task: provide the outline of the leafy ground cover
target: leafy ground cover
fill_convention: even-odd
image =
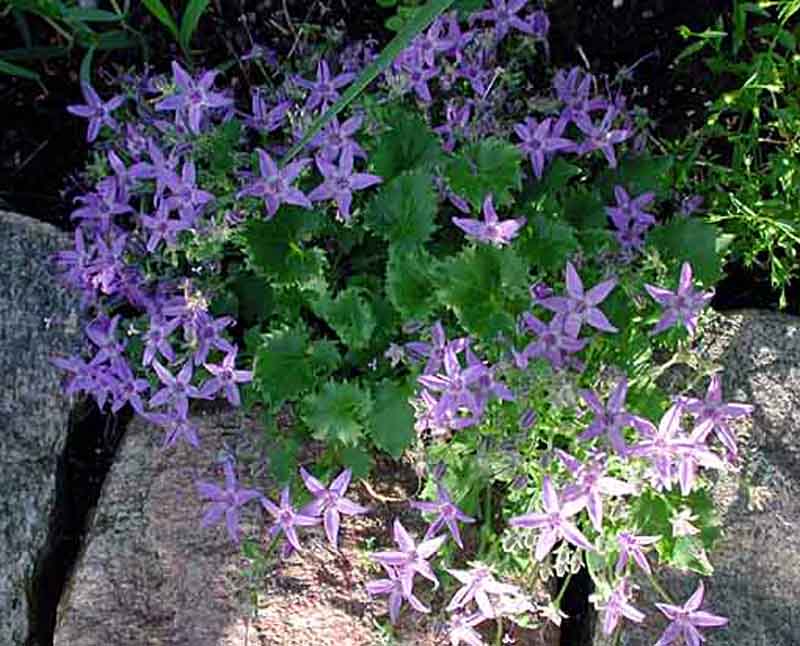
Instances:
[[[258,567],[304,558],[303,528],[321,524],[332,547],[370,511],[346,493],[352,478],[368,480],[376,464],[414,454],[424,486],[413,506],[425,534],[396,517],[367,555],[375,577],[363,589],[388,601],[386,630],[411,613],[434,613],[447,623],[451,643],[500,643],[509,631],[562,621],[561,600],[574,575],[589,576],[606,634],[655,612],[664,616],[664,645],[726,624],[703,608],[703,592],[646,609],[635,606],[635,579],[652,579],[655,562],[709,574],[708,552],[718,531],[707,490],[715,472],[736,467],[738,455],[732,420],[751,412],[747,404],[725,403],[716,369],[691,353],[732,243],[742,252],[755,249],[747,235],[731,238],[723,218],[703,215],[721,180],[694,176],[696,157],[660,138],[636,73],[655,56],[644,54],[613,74],[592,74],[575,62],[557,65],[550,14],[522,0],[454,3],[441,0],[421,7],[384,51],[376,42],[330,38],[293,42],[296,56],[283,61],[255,46],[226,75],[173,61],[168,69],[131,69],[111,76],[104,92],[84,82],[81,101],[67,109],[86,123],[86,139],[95,145],[71,219],[77,224],[74,247],[55,258],[91,314],[86,356],[55,359],[67,373],[67,392],[86,393],[115,412],[127,406],[164,428],[164,448],[199,441],[187,415],[191,400],[225,400],[262,416],[263,487],[240,489],[236,475],[253,456],[222,454],[223,481],[197,483],[209,503],[203,526],[223,523],[231,539]],[[668,393],[657,377],[677,363],[696,371],[687,390]],[[237,519],[243,507],[260,508],[264,533],[242,538]],[[772,271],[795,247],[770,256]],[[544,585],[553,596],[548,603],[531,595]],[[790,271],[772,285],[786,287]]]

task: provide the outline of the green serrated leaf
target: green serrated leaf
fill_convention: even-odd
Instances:
[[[643,155],[636,157],[630,157],[622,160],[616,169],[607,169],[598,180],[598,185],[603,188],[604,196],[610,204],[613,200],[613,187],[620,184],[633,197],[652,190],[658,199],[665,199],[670,197],[673,185],[673,178],[672,171],[675,159],[670,155],[654,156]]]
[[[455,0],[430,0],[427,4],[420,8],[402,29],[382,51],[375,61],[369,65],[343,94],[339,100],[312,123],[310,127],[305,131],[304,137],[292,147],[281,161],[282,166],[286,164],[301,151],[305,148],[310,141],[331,119],[342,111],[370,85],[395,59],[399,54],[405,50],[414,38],[428,27],[435,19],[449,8]]]
[[[442,150],[438,138],[421,116],[403,111],[391,111],[388,116],[391,130],[381,135],[377,146],[370,157],[375,172],[387,182],[406,171],[417,170],[430,170],[442,156]]]
[[[342,464],[352,470],[352,476],[358,479],[367,477],[373,465],[373,460],[370,454],[362,448],[358,446],[345,446],[340,450],[339,454]]]
[[[370,436],[375,446],[398,459],[411,444],[416,436],[414,425],[415,420],[413,410],[408,400],[413,394],[413,389],[406,384],[399,385],[389,381],[385,381],[378,385],[374,395],[374,406],[369,421]]]
[[[533,266],[537,267],[546,272],[554,272],[562,270],[567,260],[579,247],[574,228],[569,223],[557,221],[543,216],[535,216],[529,220],[515,246],[521,256]]]
[[[495,206],[511,204],[512,192],[520,189],[522,176],[521,169],[522,155],[518,148],[509,142],[494,138],[490,138],[467,146],[446,165],[445,172],[450,188],[458,195],[468,200],[476,211],[480,210],[486,196],[492,193]]]
[[[721,263],[717,248],[718,230],[716,226],[706,221],[694,218],[676,217],[669,222],[650,231],[647,237],[647,244],[657,249],[662,259],[673,271],[676,275],[683,262],[688,261],[692,266],[694,277],[708,287],[715,284],[721,276]]]
[[[489,339],[500,333],[513,334],[514,325],[526,302],[528,274],[527,267],[513,248],[499,249],[486,245],[467,248],[458,255],[442,262],[435,276],[439,300],[453,311],[464,328],[471,333]]]
[[[178,39],[183,50],[188,52],[191,39],[197,28],[200,19],[208,7],[210,0],[189,0],[189,1],[182,17],[181,22]]]
[[[313,387],[315,381],[312,364],[309,358],[309,346],[310,342],[307,330],[301,326],[286,328],[277,330],[264,337],[256,352],[254,379],[255,385],[261,393],[266,405],[275,410],[288,400],[296,399]]]
[[[391,250],[387,266],[386,291],[389,300],[404,320],[424,320],[435,306],[436,301],[433,286],[433,260],[429,254],[422,249],[412,253],[401,253]]]
[[[326,295],[312,304],[315,313],[326,321],[345,344],[354,349],[362,349],[368,346],[370,340],[376,324],[375,317],[369,299],[369,293],[359,287],[348,287],[332,298]]]
[[[303,419],[312,430],[315,438],[326,441],[338,441],[347,446],[354,446],[358,445],[366,426],[369,415],[372,409],[372,402],[369,392],[351,383],[327,382],[318,393],[307,396],[303,402]]]
[[[579,166],[569,163],[562,157],[558,156],[547,168],[541,180],[533,185],[530,194],[525,196],[535,200],[543,195],[557,193],[564,190],[568,185],[571,178],[582,175],[582,170]]]
[[[414,171],[397,177],[382,187],[370,204],[365,215],[365,226],[374,233],[388,242],[399,251],[410,251],[426,242],[437,228],[434,223],[437,207],[437,197],[434,189],[432,176],[426,172]]]
[[[342,358],[335,342],[327,339],[321,339],[313,342],[310,357],[314,371],[318,377],[328,377],[338,369],[342,362]]]
[[[149,12],[169,30],[175,40],[179,40],[179,33],[177,25],[172,16],[161,0],[142,0],[142,2]]]

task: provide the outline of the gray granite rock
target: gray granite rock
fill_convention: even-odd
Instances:
[[[743,460],[742,474],[724,476],[715,484],[714,496],[722,514],[723,534],[709,558],[716,571],[706,582],[706,602],[712,611],[730,618],[727,629],[707,630],[708,646],[799,646],[800,634],[800,318],[762,311],[746,311],[715,316],[699,352],[723,366],[723,400],[755,404],[753,419],[738,426]],[[627,623],[622,646],[644,646],[654,644],[667,621],[655,609],[640,628]],[[659,576],[668,592],[676,599],[686,600],[697,585],[697,577],[674,571],[661,571]],[[649,611],[660,598],[645,584],[635,605]],[[598,635],[594,646],[605,646],[609,642]]]
[[[69,239],[54,228],[25,217],[0,211],[0,398],[0,644],[7,646],[23,645],[30,635],[31,583],[37,561],[48,540],[49,521],[55,497],[55,478],[57,463],[66,439],[70,406],[60,389],[60,371],[49,362],[52,352],[72,353],[79,351],[81,338],[75,299],[55,283],[47,256],[69,245]]]
[[[220,483],[223,475],[211,469],[226,429],[238,429],[241,425],[240,415],[236,411],[193,419],[199,424],[200,449],[196,450],[182,443],[162,451],[163,431],[137,417],[129,426],[103,488],[72,577],[59,604],[54,646],[207,646],[235,646],[258,643],[251,634],[244,597],[239,596],[242,580],[235,572],[242,567],[239,556],[221,525],[203,530],[199,525],[205,503],[196,494],[195,481],[201,479]],[[253,505],[243,513],[242,528],[253,527],[258,515]]]

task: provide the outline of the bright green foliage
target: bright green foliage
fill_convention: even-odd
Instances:
[[[403,452],[412,442],[415,436],[413,410],[408,401],[413,394],[413,388],[407,384],[399,385],[389,381],[385,381],[377,385],[374,395],[374,406],[369,421],[369,434],[376,447],[388,453],[395,458],[399,458]]]
[[[409,253],[395,252],[390,253],[386,278],[386,292],[391,303],[400,314],[404,320],[420,320],[425,319],[435,306],[436,302],[433,286],[433,260],[429,254],[423,250]]]
[[[512,197],[511,193],[521,188],[521,170],[522,154],[514,144],[495,138],[489,138],[475,144],[468,145],[455,156],[446,166],[445,174],[451,189],[458,195],[468,200],[476,211],[479,211],[486,196],[492,193],[495,206],[510,204]]]
[[[311,430],[315,438],[326,441],[338,441],[345,445],[354,446],[360,443],[368,423],[368,419],[373,406],[369,391],[363,389],[353,383],[328,381],[317,393],[308,396],[303,400],[302,417]]]
[[[554,272],[563,267],[567,259],[577,250],[578,246],[574,228],[568,223],[552,219],[542,215],[537,215],[529,220],[515,247],[521,256],[533,266],[548,272]]]
[[[263,276],[275,285],[292,285],[303,284],[323,273],[326,265],[325,256],[321,249],[314,247],[306,247],[303,242],[308,239],[318,225],[315,221],[319,216],[313,212],[288,208],[282,210],[275,219],[269,221],[253,220],[248,222],[244,231],[245,250],[254,268]]]
[[[714,225],[702,220],[691,218],[676,217],[666,224],[656,228],[649,234],[648,240],[670,264],[675,273],[684,260],[690,262],[695,277],[705,285],[713,285],[721,276],[721,264],[717,249],[718,230]]]
[[[486,245],[465,248],[459,255],[442,262],[436,274],[435,280],[440,301],[454,312],[462,326],[471,333],[489,339],[501,332],[512,333],[516,318],[526,303],[526,295],[528,268],[513,248],[499,249]]]
[[[438,138],[421,117],[403,110],[393,110],[383,117],[391,129],[380,136],[379,142],[371,157],[374,172],[388,181],[398,176],[405,171],[429,169],[442,158],[442,150]]]
[[[351,348],[356,350],[365,348],[369,343],[376,325],[376,321],[369,298],[369,294],[363,289],[356,287],[349,287],[339,293],[335,298],[325,295],[313,303],[313,309],[336,333],[343,342]]]
[[[416,171],[400,175],[381,188],[367,210],[364,224],[377,235],[386,240],[399,252],[407,252],[427,241],[435,230],[434,222],[437,206],[437,197],[434,189],[432,176],[426,172]]]
[[[256,354],[254,381],[264,399],[266,405],[276,410],[285,401],[295,399],[312,388],[315,384],[314,365],[310,357],[311,347],[308,332],[303,326],[279,329],[263,336],[263,341]]]

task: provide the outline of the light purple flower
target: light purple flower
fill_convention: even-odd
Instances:
[[[139,393],[149,390],[149,384],[146,379],[136,378],[127,361],[123,356],[115,358],[112,362],[112,373],[116,381],[110,390],[113,398],[112,412],[117,413],[126,403],[130,403],[134,410],[141,415],[145,415],[144,403]]]
[[[535,334],[539,337],[527,345],[521,353],[512,349],[515,364],[519,369],[524,370],[531,359],[540,357],[546,360],[557,370],[565,366],[567,355],[581,351],[588,343],[589,339],[577,339],[565,330],[564,317],[557,314],[547,325],[529,312],[523,312],[521,324],[524,330]]]
[[[366,583],[366,590],[370,596],[385,595],[389,596],[388,602],[390,621],[393,625],[397,622],[402,604],[405,599],[415,610],[424,613],[429,613],[431,609],[423,605],[420,600],[410,591],[406,593],[403,588],[403,583],[395,569],[384,565],[388,578],[371,581]]]
[[[287,203],[311,209],[311,203],[308,197],[299,190],[291,185],[310,160],[302,159],[290,163],[281,170],[267,152],[260,149],[256,149],[259,159],[260,176],[237,193],[237,198],[244,196],[262,197],[266,205],[268,218],[272,218],[282,203]]]
[[[488,618],[480,612],[475,612],[468,615],[463,613],[457,613],[452,616],[448,624],[448,635],[451,646],[459,646],[463,643],[467,646],[486,646],[481,636],[474,628]]]
[[[521,591],[517,586],[497,581],[488,567],[478,565],[468,570],[446,570],[463,585],[454,595],[446,608],[450,612],[464,608],[473,600],[485,618],[495,618],[499,614],[489,595],[505,596],[510,595],[521,595]]]
[[[562,314],[566,317],[564,325],[566,332],[575,338],[579,335],[581,326],[585,323],[601,331],[613,333],[618,331],[597,306],[606,299],[617,283],[617,279],[610,279],[602,282],[585,292],[583,283],[571,261],[567,261],[565,270],[566,296],[553,296],[538,301],[540,305],[554,312]]]
[[[209,398],[214,395],[220,390],[224,390],[228,402],[234,406],[239,406],[241,402],[237,384],[252,381],[253,371],[235,369],[237,350],[234,346],[232,351],[228,352],[223,359],[222,364],[211,364],[205,363],[204,367],[214,376],[203,385],[202,395]]]
[[[353,152],[351,148],[346,148],[342,151],[338,166],[318,155],[315,161],[324,178],[324,182],[313,190],[307,197],[313,202],[332,199],[336,202],[340,215],[345,221],[349,221],[351,216],[350,212],[353,191],[362,190],[382,182],[381,178],[375,175],[363,173],[353,173]]]
[[[446,539],[446,535],[441,535],[417,544],[404,528],[398,519],[394,519],[393,536],[399,550],[391,551],[380,551],[372,553],[369,557],[383,565],[395,568],[401,581],[403,594],[407,597],[412,593],[414,575],[417,573],[434,583],[435,587],[439,586],[438,580],[428,560],[436,553]]]
[[[336,548],[338,547],[338,536],[340,525],[340,515],[357,515],[367,513],[368,509],[349,500],[344,497],[352,476],[352,469],[344,469],[333,481],[329,487],[325,487],[322,483],[301,466],[300,473],[306,487],[314,497],[314,501],[304,508],[309,515],[322,515],[326,534],[330,543]]]
[[[627,379],[623,376],[615,387],[605,406],[600,401],[595,393],[589,390],[582,390],[578,392],[596,416],[590,425],[577,439],[587,441],[604,434],[607,435],[609,443],[620,456],[625,457],[627,453],[627,447],[624,440],[622,429],[628,426],[638,428],[642,425],[646,426],[649,422],[645,419],[625,411],[624,406],[628,388]]]
[[[162,200],[158,205],[154,214],[150,215],[141,214],[139,217],[142,227],[148,231],[148,236],[146,246],[148,252],[153,253],[162,241],[168,246],[175,246],[177,239],[177,235],[182,231],[190,229],[190,223],[183,219],[175,219],[170,217],[171,209],[167,201]]]
[[[497,41],[502,40],[509,32],[511,27],[529,35],[534,34],[531,25],[517,15],[527,4],[528,0],[492,0],[493,8],[473,13],[470,17],[471,23],[477,20],[494,23],[495,36]]]
[[[279,533],[283,533],[292,549],[302,551],[296,529],[297,526],[313,526],[320,522],[319,518],[308,512],[306,507],[297,512],[291,504],[289,488],[287,485],[280,494],[279,506],[262,496],[260,500],[263,507],[273,516],[274,520],[268,531],[270,538],[275,538]]]
[[[611,635],[618,625],[620,618],[624,617],[636,623],[640,623],[645,619],[645,614],[633,606],[629,602],[629,595],[630,593],[627,578],[623,578],[618,585],[611,593],[607,601],[598,608],[603,611],[603,615],[602,630],[605,635]]]
[[[542,561],[561,538],[580,548],[591,551],[595,549],[585,536],[581,533],[577,526],[568,520],[572,516],[578,513],[587,503],[584,499],[576,499],[565,502],[560,501],[549,476],[544,476],[542,487],[542,499],[545,513],[536,512],[512,518],[507,523],[512,526],[539,529],[543,530],[538,539],[535,551],[535,557],[537,561]]]
[[[311,140],[310,146],[320,148],[320,153],[324,158],[332,163],[336,161],[345,149],[349,149],[354,158],[366,159],[367,155],[358,143],[353,139],[353,135],[360,129],[364,118],[363,114],[357,114],[340,124],[337,118],[333,117],[329,123]]]
[[[645,289],[656,302],[666,309],[650,333],[651,336],[659,333],[678,323],[683,324],[691,335],[695,335],[699,312],[710,302],[714,295],[713,288],[707,292],[694,291],[692,281],[692,268],[688,262],[684,262],[681,269],[678,289],[674,293],[666,289],[645,283]]]
[[[483,206],[484,221],[482,222],[469,218],[452,218],[452,222],[469,236],[480,242],[493,244],[499,247],[509,244],[526,222],[525,218],[499,220],[493,204],[492,194],[486,197]]]
[[[652,463],[653,472],[663,488],[670,489],[676,473],[675,461],[679,456],[680,452],[686,445],[687,438],[681,431],[682,406],[678,404],[673,404],[662,417],[657,428],[650,422],[639,424],[638,431],[644,438],[628,450],[628,454],[648,459]]]
[[[702,580],[697,589],[687,601],[681,606],[662,603],[655,603],[656,606],[671,622],[658,641],[654,646],[669,646],[682,637],[684,642],[688,646],[699,646],[705,639],[697,628],[721,627],[728,623],[728,619],[699,609],[702,604],[705,590]]]
[[[116,120],[111,117],[111,113],[122,105],[125,99],[123,95],[116,95],[106,102],[102,101],[90,84],[82,82],[81,89],[86,103],[82,105],[73,105],[67,106],[67,111],[77,116],[88,119],[87,142],[93,142],[97,137],[101,127],[105,125],[115,130],[118,126]]]
[[[633,134],[632,130],[625,128],[614,128],[614,122],[618,113],[615,107],[611,106],[607,110],[604,116],[599,124],[595,124],[591,117],[586,113],[582,113],[575,116],[575,123],[586,137],[578,147],[579,154],[585,154],[595,150],[601,150],[606,158],[609,168],[616,168],[617,162],[614,146],[628,139]]]
[[[297,76],[293,79],[298,86],[310,91],[305,104],[305,109],[310,111],[319,106],[323,110],[337,101],[340,97],[338,90],[347,85],[355,78],[355,74],[349,72],[332,77],[328,63],[322,59],[318,64],[316,81],[309,81]]]
[[[649,536],[635,535],[630,532],[623,531],[618,533],[617,538],[617,543],[620,549],[620,553],[615,566],[615,571],[619,576],[625,569],[631,556],[641,569],[649,575],[651,572],[651,568],[642,548],[657,543],[661,538],[661,536]]]
[[[212,502],[203,517],[201,523],[204,528],[217,523],[224,514],[228,533],[232,541],[238,544],[239,540],[239,520],[240,508],[250,501],[262,496],[257,490],[251,489],[239,488],[233,466],[230,461],[226,461],[223,466],[225,477],[225,484],[224,488],[208,482],[197,482],[196,487],[200,496]]]
[[[539,122],[529,116],[524,122],[514,126],[514,131],[522,142],[517,147],[529,157],[535,176],[541,179],[547,154],[562,150],[572,150],[575,146],[574,142],[555,134],[552,119],[547,118]]]
[[[164,428],[165,432],[164,440],[162,448],[171,448],[180,438],[195,448],[198,448],[200,443],[197,432],[198,428],[195,424],[191,423],[186,416],[181,416],[175,411],[171,411],[167,413],[149,413],[145,416],[148,420]]]
[[[168,403],[173,405],[179,416],[186,417],[188,410],[188,398],[205,398],[197,388],[191,384],[193,369],[191,360],[186,362],[175,377],[154,358],[152,365],[160,380],[164,385],[161,390],[155,393],[149,402],[149,406],[158,406]]]
[[[203,73],[198,80],[193,79],[177,62],[173,61],[172,66],[174,81],[178,91],[155,104],[156,110],[169,111],[175,111],[176,119],[186,114],[190,130],[195,134],[200,134],[203,117],[208,109],[228,107],[233,104],[233,100],[220,93],[211,90],[218,72],[210,71]]]
[[[270,108],[264,100],[261,92],[255,90],[251,97],[251,104],[252,116],[249,115],[245,117],[245,123],[252,128],[262,133],[267,134],[272,132],[280,128],[285,118],[288,111],[292,106],[292,101],[282,101]]]
[[[451,535],[459,547],[463,549],[463,545],[457,521],[468,523],[474,523],[475,519],[462,512],[453,502],[449,493],[441,483],[437,483],[437,496],[435,501],[411,501],[410,505],[414,508],[424,512],[438,514],[437,518],[430,524],[424,538],[428,539],[436,535],[445,524]]]

